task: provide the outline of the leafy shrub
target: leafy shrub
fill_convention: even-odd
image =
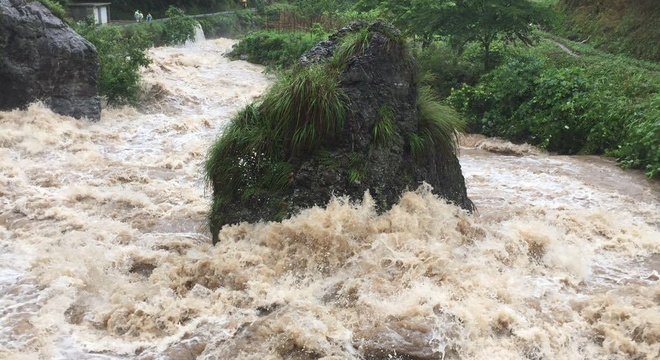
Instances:
[[[302,54],[311,48],[323,38],[319,36],[309,33],[280,33],[272,31],[259,31],[250,34],[240,41],[239,43],[234,45],[233,49],[229,55],[232,59],[236,59],[246,56],[248,61],[259,64],[268,65],[277,68],[282,68],[290,66],[295,63]]]
[[[147,65],[151,62],[146,55],[146,51],[151,43],[150,38],[138,32],[133,33],[132,36],[127,36],[124,29],[118,27],[106,26],[97,27],[88,22],[79,25],[78,32],[95,46],[99,56],[100,65],[99,84],[99,90],[101,95],[107,98],[108,102],[112,104],[136,101],[140,90],[139,83],[140,77],[139,68]]]
[[[464,84],[474,85],[483,71],[483,65],[482,61],[474,61],[468,57],[452,48],[447,42],[437,41],[424,48],[419,48],[415,49],[415,56],[418,62],[420,72],[423,83],[432,87],[437,94],[442,98],[448,97],[452,89],[460,87]]]
[[[528,142],[554,152],[565,154],[604,154],[618,156],[623,166],[646,169],[648,176],[658,176],[658,162],[660,101],[657,95],[660,91],[660,79],[656,65],[597,52],[587,47],[577,47],[583,55],[578,59],[557,50],[556,43],[549,47],[547,42],[534,48],[522,50],[512,55],[502,65],[480,78],[478,83],[453,90],[447,101],[467,118],[470,130],[483,133],[490,136],[500,136],[516,142]]]
[[[167,20],[165,20],[165,33],[166,43],[170,45],[179,45],[184,43],[189,40],[194,40],[196,31],[197,23],[192,17],[186,16],[183,10],[174,6],[170,6],[166,12]]]
[[[639,119],[629,124],[627,130],[627,135],[620,148],[613,152],[614,155],[618,156],[622,165],[625,167],[642,168],[650,178],[660,175],[660,95],[655,95],[645,106],[639,107],[644,109]]]
[[[522,56],[514,58],[482,77],[481,81],[476,85],[472,86],[465,84],[461,87],[452,91],[448,101],[453,107],[466,116],[468,131],[484,133],[489,136],[502,136],[517,141],[524,141],[529,135],[525,125],[514,121],[505,121],[502,119],[518,119],[522,116],[517,116],[521,104],[533,98],[535,82],[546,65],[540,57],[534,56]]]

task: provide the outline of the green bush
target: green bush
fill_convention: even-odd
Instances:
[[[243,39],[237,44],[234,45],[233,49],[229,55],[232,59],[236,59],[246,56],[248,61],[259,64],[266,65],[276,68],[284,68],[290,66],[296,62],[304,52],[310,49],[324,38],[316,34],[295,32],[297,33],[281,33],[273,31],[259,31],[250,34]]]
[[[473,86],[466,84],[459,88],[453,90],[448,100],[450,104],[467,118],[467,131],[482,133],[489,136],[501,136],[517,141],[524,141],[530,136],[525,125],[516,121],[525,116],[518,116],[520,105],[533,98],[535,82],[546,65],[542,58],[532,55],[515,57],[482,77],[479,83]],[[512,121],[506,121],[502,119],[509,119]]]
[[[655,94],[645,106],[639,106],[637,110],[641,110],[641,116],[633,122],[629,124],[626,132],[627,136],[619,148],[612,154],[619,157],[620,161],[624,167],[642,168],[650,178],[660,175],[660,95]]]
[[[483,75],[475,85],[465,85],[452,91],[448,99],[449,103],[467,118],[469,130],[506,138],[515,142],[528,142],[550,151],[565,154],[603,154],[618,156],[623,166],[646,169],[648,176],[657,176],[659,163],[657,149],[660,142],[658,134],[660,113],[659,109],[660,76],[656,65],[600,53],[582,45],[571,46],[578,49],[582,55],[579,59],[568,55],[551,42],[545,41],[536,47],[516,50],[503,64],[487,74]]]
[[[186,16],[183,10],[174,6],[170,6],[166,12],[167,20],[165,20],[165,40],[168,45],[180,45],[185,43],[186,41],[195,39],[195,35],[197,23],[192,17]]]
[[[146,51],[151,44],[152,40],[141,32],[133,32],[131,36],[127,36],[126,30],[118,27],[106,26],[97,27],[90,22],[79,24],[78,32],[95,46],[99,56],[100,65],[99,82],[99,93],[106,98],[111,105],[126,102],[136,102],[140,89],[140,75],[139,71],[140,67],[146,66],[151,62],[146,55]]]

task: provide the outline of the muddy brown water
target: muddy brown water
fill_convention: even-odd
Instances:
[[[399,205],[378,216],[368,195],[359,204],[338,198],[323,208],[312,208],[282,223],[243,224],[223,229],[219,246],[212,247],[204,224],[211,196],[204,185],[201,168],[208,147],[235,111],[261,94],[270,83],[261,67],[224,58],[233,41],[220,39],[178,48],[154,48],[149,54],[155,62],[143,73],[152,98],[143,109],[124,108],[104,110],[101,122],[94,124],[56,115],[37,103],[25,111],[0,112],[0,359],[397,359],[403,353],[422,359],[660,359],[660,187],[637,172],[619,170],[611,160],[594,157],[553,156],[528,147],[471,135],[464,139],[460,159],[470,195],[479,210],[473,216],[433,196],[426,187],[404,194]]]

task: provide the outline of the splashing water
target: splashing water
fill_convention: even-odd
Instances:
[[[262,93],[269,83],[259,66],[223,58],[233,42],[222,39],[195,43],[185,48],[160,48],[150,51],[154,62],[144,73],[150,99],[143,110],[128,108],[106,110],[96,125],[57,115],[37,104],[24,111],[0,112],[0,358],[5,359],[597,359],[657,359],[660,355],[660,186],[600,158],[551,156],[526,147],[485,138],[466,138],[460,157],[470,196],[479,210],[472,216],[432,195],[426,186],[403,195],[398,206],[378,216],[368,193],[359,204],[336,198],[324,208],[313,208],[281,223],[242,224],[222,229],[220,245],[211,247],[205,223],[210,197],[203,184],[201,165],[208,147],[235,111]]]

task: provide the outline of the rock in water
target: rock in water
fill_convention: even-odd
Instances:
[[[424,182],[432,186],[435,193],[465,209],[472,210],[472,203],[467,197],[464,179],[455,152],[455,127],[458,120],[453,112],[436,101],[428,90],[418,85],[416,63],[398,29],[378,22],[373,24],[353,23],[319,44],[300,59],[300,64],[286,80],[275,84],[261,100],[249,106],[235,118],[212,148],[206,166],[207,174],[214,191],[214,203],[209,217],[214,243],[218,241],[217,233],[222,226],[243,221],[278,220],[314,205],[325,205],[333,195],[359,200],[369,191],[379,211],[387,210],[398,201],[403,191],[415,189]],[[338,98],[345,104],[345,111],[332,110]]]
[[[99,61],[95,47],[83,38],[40,3],[36,1],[27,3],[23,0],[0,0],[0,83],[2,87],[0,94],[0,110],[8,110],[25,107],[32,102],[40,100],[56,113],[79,118],[85,117],[95,121],[100,119],[101,106],[97,88]]]

